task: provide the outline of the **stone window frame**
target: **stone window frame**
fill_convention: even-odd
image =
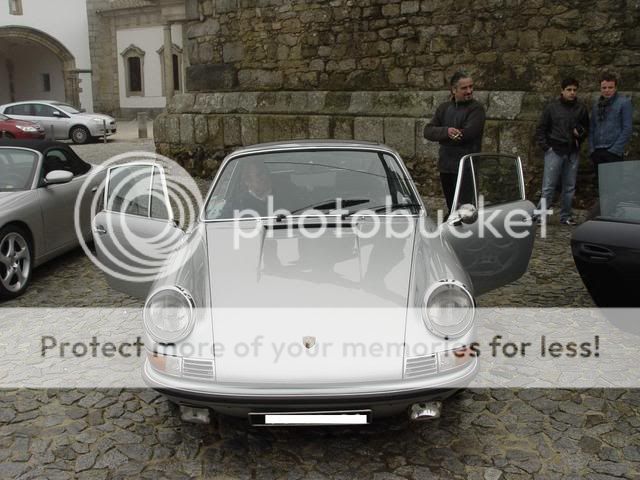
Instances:
[[[184,92],[183,64],[183,49],[176,44],[172,44],[172,56],[176,54],[178,61],[179,83],[177,90],[174,84],[174,92],[180,93]],[[161,83],[162,92],[165,93],[165,77],[164,44],[157,52],[160,58],[161,72]]]
[[[125,82],[126,97],[140,96],[145,97],[144,60],[146,53],[145,51],[133,44],[131,44],[119,54],[122,56],[124,64]],[[130,86],[130,80],[129,59],[135,57],[140,59],[140,75],[141,91],[131,91]]]
[[[12,15],[19,16],[23,15],[22,0],[9,0],[9,14]]]

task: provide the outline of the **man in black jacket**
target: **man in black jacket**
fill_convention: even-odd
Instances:
[[[440,143],[438,165],[443,191],[449,211],[451,211],[456,184],[460,158],[467,154],[480,152],[485,120],[485,111],[483,106],[473,98],[473,79],[464,72],[457,72],[451,78],[450,85],[452,94],[450,100],[439,105],[431,121],[424,129],[424,137],[429,140],[436,141]]]
[[[557,184],[560,179],[562,187],[561,200],[560,223],[566,225],[575,225],[572,215],[572,203],[576,185],[576,180],[579,160],[578,156],[581,142],[588,136],[589,120],[587,108],[577,99],[578,81],[573,78],[565,78],[561,84],[561,95],[547,104],[536,129],[536,142],[544,152],[544,169],[542,187],[542,193],[538,209],[543,211],[551,205]]]

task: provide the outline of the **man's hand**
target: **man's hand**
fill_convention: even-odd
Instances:
[[[462,138],[462,131],[458,129],[449,126],[448,131],[448,137],[453,140],[461,140]]]

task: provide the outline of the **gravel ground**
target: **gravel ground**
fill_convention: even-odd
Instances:
[[[368,427],[252,429],[242,420],[214,415],[211,425],[182,424],[174,408],[165,398],[150,390],[101,390],[19,389],[0,392],[0,478],[183,478],[312,479],[335,478],[372,478],[379,480],[445,478],[493,479],[540,478],[640,479],[640,390],[485,389],[464,391],[445,403],[441,419],[413,425],[403,417],[382,420]],[[568,245],[572,228],[550,225],[548,239],[537,239],[529,270],[518,282],[479,298],[481,306],[589,307],[593,305],[575,270]],[[139,307],[141,302],[110,290],[99,271],[77,250],[36,269],[31,287],[25,295],[2,306]],[[83,158],[96,163],[133,148],[153,149],[151,142],[112,142],[108,144],[74,147]]]

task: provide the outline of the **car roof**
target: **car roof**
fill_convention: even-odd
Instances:
[[[243,154],[292,149],[328,149],[332,148],[339,149],[360,149],[385,151],[390,153],[397,154],[393,149],[383,144],[373,142],[354,140],[345,140],[323,139],[321,140],[295,140],[257,144],[241,148],[234,151],[228,156],[233,157]]]

